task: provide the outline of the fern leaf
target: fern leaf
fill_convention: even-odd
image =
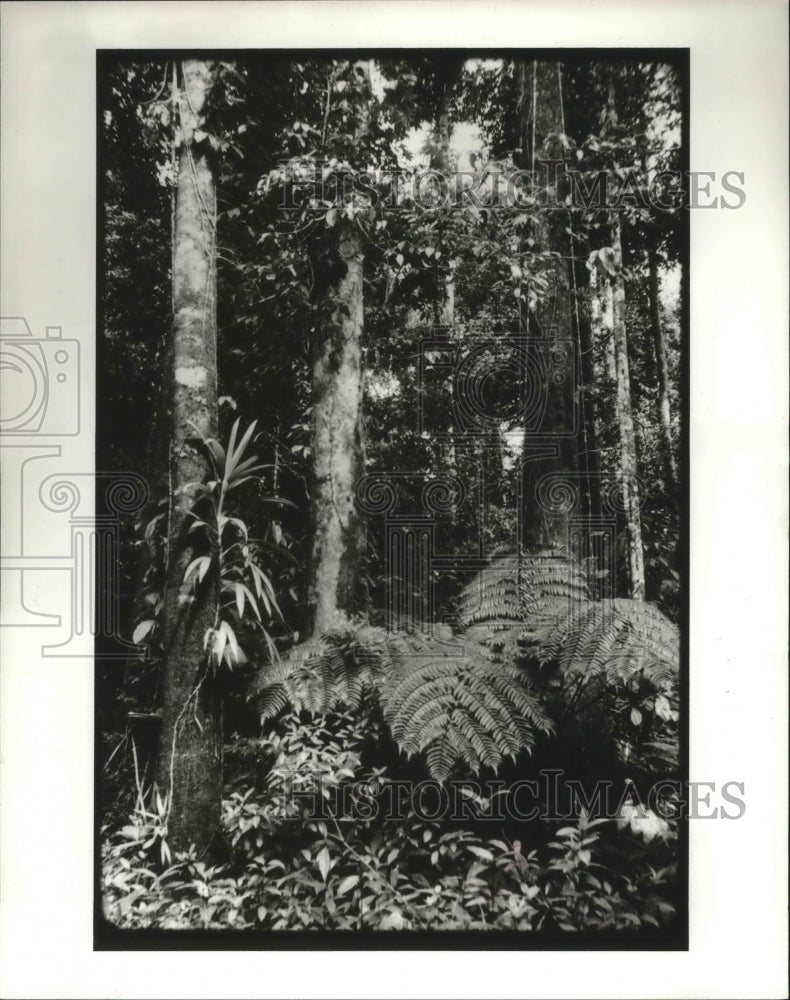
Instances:
[[[474,773],[485,767],[497,768],[504,755],[513,755],[533,745],[537,730],[549,730],[549,724],[534,693],[528,688],[523,674],[493,660],[482,646],[475,648],[466,640],[466,656],[438,655],[403,661],[400,671],[382,690],[382,704],[392,735],[407,754],[423,752],[431,774],[439,780],[446,778],[454,764],[461,762]]]

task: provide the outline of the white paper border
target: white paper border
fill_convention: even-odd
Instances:
[[[0,995],[19,997],[657,997],[785,997],[787,922],[786,533],[788,281],[787,210],[787,6],[779,2],[447,2],[343,3],[3,3],[2,8],[2,314],[25,316],[35,333],[54,323],[83,341],[84,384],[92,381],[95,286],[95,48],[211,47],[691,47],[691,169],[746,172],[747,202],[741,210],[692,212],[691,301],[691,622],[692,780],[745,781],[747,812],[738,822],[696,820],[691,825],[691,952],[485,953],[93,953],[92,948],[93,681],[90,661],[41,660],[27,630],[2,630],[2,930]],[[93,415],[86,405],[78,450],[67,453],[74,469],[92,470]]]

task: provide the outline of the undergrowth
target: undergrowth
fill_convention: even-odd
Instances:
[[[279,930],[443,930],[596,931],[663,927],[672,921],[675,871],[671,858],[672,826],[654,816],[596,820],[581,809],[574,820],[555,824],[548,837],[518,840],[478,833],[473,824],[429,819],[411,805],[403,818],[386,819],[373,806],[391,779],[387,768],[366,765],[364,748],[375,720],[347,714],[305,721],[290,715],[276,732],[260,740],[242,741],[235,747],[237,780],[227,788],[223,806],[223,829],[232,856],[222,865],[209,864],[188,853],[171,859],[164,851],[166,815],[157,809],[137,810],[128,826],[105,839],[103,851],[104,912],[109,921],[123,928]],[[356,807],[337,811],[337,801],[354,802]],[[617,856],[617,870],[603,858]]]

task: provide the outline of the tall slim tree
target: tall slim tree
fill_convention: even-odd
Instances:
[[[653,243],[649,241],[647,250],[648,260],[648,293],[650,305],[650,322],[658,387],[659,423],[666,480],[670,491],[677,487],[677,471],[672,430],[666,338],[661,318],[660,289],[658,267],[658,253]]]
[[[181,62],[177,83],[178,119],[174,130],[177,161],[172,241],[172,274],[173,292],[170,481],[169,552],[164,611],[166,655],[163,674],[163,711],[157,781],[169,797],[168,842],[173,850],[186,850],[194,843],[199,855],[211,854],[219,828],[222,773],[222,740],[220,708],[205,648],[206,633],[215,626],[218,606],[217,552],[211,552],[213,567],[191,597],[185,597],[183,584],[187,568],[206,542],[189,533],[191,512],[211,469],[195,437],[217,437],[216,196],[214,154],[206,126],[206,114],[217,75],[216,63],[192,59]]]
[[[622,246],[622,226],[619,212],[615,210],[609,216],[612,245],[612,322],[615,362],[616,396],[615,408],[619,434],[619,471],[622,483],[630,596],[636,600],[645,600],[645,576],[641,521],[636,438],[632,409],[626,316],[626,301]],[[614,78],[610,70],[608,74],[608,88],[605,121],[606,130],[614,134],[617,124]]]
[[[431,149],[430,168],[444,175],[450,193],[454,191],[454,179],[451,174],[452,166],[450,149],[451,129],[450,107],[452,94],[462,68],[462,60],[449,60],[440,62],[435,72],[436,102],[436,110]],[[449,328],[453,326],[455,315],[455,288],[454,273],[450,265],[449,254],[445,252],[445,258],[439,306],[439,323]]]
[[[430,168],[444,178],[451,201],[455,182],[450,145],[452,127],[451,118],[451,98],[461,72],[463,61],[455,58],[441,59],[432,69],[426,86],[433,90],[431,96],[435,104],[433,131],[428,143],[430,155]],[[447,223],[439,226],[438,245],[443,257],[440,272],[439,294],[434,313],[438,325],[447,329],[452,335],[455,322],[455,274],[452,262],[451,244],[446,238]],[[449,407],[447,431],[449,435],[445,453],[448,471],[454,476],[458,470],[452,407]],[[455,391],[451,384],[450,391]]]
[[[636,600],[645,600],[645,577],[640,508],[640,499],[637,475],[637,450],[631,396],[627,330],[626,325],[626,302],[623,269],[620,220],[617,212],[613,212],[611,218],[614,277],[612,278],[613,292],[612,320],[616,386],[616,416],[619,432],[619,466],[623,487],[622,493],[624,506],[630,596]]]
[[[551,60],[516,64],[520,131],[520,166],[546,182],[542,195],[547,200],[536,213],[530,241],[536,255],[532,259],[546,262],[538,266],[543,287],[535,303],[530,303],[527,331],[532,350],[527,355],[527,364],[535,366],[527,385],[534,391],[526,405],[539,415],[539,424],[525,427],[522,486],[522,539],[528,550],[565,547],[568,543],[567,514],[541,497],[541,483],[548,476],[572,472],[577,467],[579,443],[573,435],[578,375],[576,354],[571,346],[575,338],[572,319],[572,279],[568,259],[567,214],[550,210],[549,205],[556,196],[550,182],[562,176],[545,173],[552,170],[551,161],[561,160],[561,145],[556,138],[564,132],[560,63]],[[541,394],[540,401],[533,398],[534,392]]]
[[[645,226],[642,240],[647,267],[647,292],[650,327],[657,385],[658,425],[660,447],[667,493],[674,494],[678,484],[678,473],[672,422],[670,394],[669,353],[662,315],[660,291],[662,262],[672,260],[678,250],[671,213],[652,211]],[[647,64],[640,68],[641,84],[633,90],[643,95],[638,104],[637,121],[645,142],[641,157],[642,182],[651,190],[659,173],[678,169],[678,148],[666,137],[680,127],[676,75],[672,68],[664,64]]]
[[[364,523],[355,501],[355,487],[364,469],[364,435],[362,417],[363,386],[364,278],[364,241],[352,207],[342,204],[336,225],[335,278],[322,293],[326,327],[318,332],[312,350],[312,454],[311,515],[305,631],[308,638],[329,629],[337,613],[359,611],[361,558],[364,544]],[[357,99],[356,139],[361,141],[368,126],[367,106],[371,96],[367,65],[359,63],[354,67]]]

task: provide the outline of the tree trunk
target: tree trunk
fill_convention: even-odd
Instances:
[[[206,546],[187,533],[197,485],[206,482],[211,470],[203,452],[193,445],[197,428],[206,437],[217,437],[216,262],[216,194],[213,152],[207,139],[197,140],[194,131],[204,128],[204,115],[216,75],[215,64],[198,60],[184,60],[176,196],[173,230],[172,420],[170,462],[171,485],[168,542],[169,553],[164,612],[166,658],[163,679],[164,703],[157,779],[159,788],[169,793],[168,842],[173,851],[187,850],[194,843],[199,857],[211,853],[219,832],[222,779],[222,741],[220,708],[204,647],[205,632],[215,626],[218,607],[217,552],[212,553],[213,565],[191,603],[182,599],[182,585],[186,567]]]
[[[313,409],[312,422],[311,527],[308,556],[305,625],[305,639],[317,636],[331,627],[339,612],[351,614],[362,610],[360,571],[365,539],[364,522],[355,500],[355,485],[364,472],[364,431],[362,407],[364,386],[362,341],[364,330],[364,250],[362,234],[356,222],[343,216],[338,225],[337,253],[341,267],[340,275],[324,294],[328,320],[322,338],[314,344],[312,362]],[[361,142],[369,126],[370,68],[367,62],[358,63],[364,82],[357,98],[361,103],[355,138]]]
[[[677,470],[672,433],[666,343],[661,321],[657,254],[654,246],[650,245],[648,249],[649,286],[651,328],[656,366],[658,386],[659,418],[666,479],[668,488],[673,491],[677,485]]]
[[[578,457],[579,471],[583,478],[583,513],[590,519],[600,514],[600,458],[597,435],[598,416],[595,395],[595,380],[592,294],[590,284],[590,273],[585,260],[586,254],[581,254],[569,237],[573,285],[573,312],[577,351],[580,359],[580,385],[579,400],[581,424],[580,429],[580,444]],[[569,226],[573,222],[569,216]]]
[[[630,597],[636,600],[645,600],[645,576],[641,524],[639,487],[637,477],[638,461],[631,398],[626,319],[626,305],[620,216],[612,211],[609,218],[613,256],[613,274],[610,280],[612,300],[612,333],[616,385],[615,410],[619,441],[619,471],[625,526]],[[604,114],[604,134],[616,130],[617,118],[614,78],[609,72],[607,102]]]
[[[621,228],[619,216],[613,213],[611,220],[615,275],[612,280],[613,288],[613,335],[616,376],[616,415],[619,431],[621,484],[625,518],[630,588],[630,596],[637,600],[645,600],[645,575],[641,528],[640,501],[637,477],[637,452],[631,400],[627,334],[625,318],[625,289],[622,268]]]
[[[572,316],[572,285],[567,246],[567,218],[564,212],[539,209],[533,232],[536,252],[554,251],[559,256],[547,267],[548,288],[535,309],[530,311],[527,323],[528,342],[527,364],[533,366],[534,378],[527,380],[541,398],[539,423],[526,423],[522,467],[522,541],[528,550],[568,547],[568,508],[547,501],[543,485],[576,469],[578,456],[575,398],[578,376]],[[521,162],[530,169],[540,170],[540,159],[562,159],[561,151],[545,145],[549,135],[564,132],[560,69],[557,62],[535,62],[528,66],[517,66],[522,129]],[[533,413],[535,400],[531,398],[526,403]]]
[[[439,108],[434,129],[435,151],[430,163],[430,167],[443,175],[450,191],[454,191],[454,179],[451,175],[450,148],[450,137],[451,129],[449,107],[449,101],[453,78],[450,72],[443,82],[439,102]],[[451,337],[455,318],[455,292],[454,271],[450,265],[450,249],[443,239],[440,228],[439,243],[443,258],[439,279],[440,283],[438,308],[434,312],[438,325],[446,329]],[[447,444],[443,450],[449,474],[455,476],[457,469],[457,460],[455,444],[455,429],[453,419],[453,404],[448,407]],[[454,392],[455,388],[452,383],[449,391]]]
[[[605,358],[607,374],[612,388],[616,387],[617,381],[616,358],[614,336],[614,287],[612,281],[607,279],[605,287],[605,294],[603,314],[604,318],[604,327],[606,331],[605,352]]]
[[[354,488],[364,469],[362,412],[363,374],[361,341],[363,332],[363,252],[361,236],[354,223],[344,219],[339,239],[339,255],[346,268],[345,273],[330,291],[334,307],[330,326],[315,352],[312,371],[313,391],[313,429],[312,537],[309,555],[306,636],[318,635],[330,627],[338,611],[352,613],[359,610],[359,571],[364,538],[364,525],[355,504]]]
[[[442,92],[440,108],[436,124],[436,139],[437,153],[431,164],[431,168],[444,174],[450,191],[454,188],[453,179],[450,175],[450,117],[448,108],[450,89],[450,84],[446,83]],[[449,266],[450,262],[447,258],[446,247],[441,248],[446,251],[444,265],[449,269],[443,274],[439,315],[439,324],[451,328],[454,322],[455,300],[454,272]]]

